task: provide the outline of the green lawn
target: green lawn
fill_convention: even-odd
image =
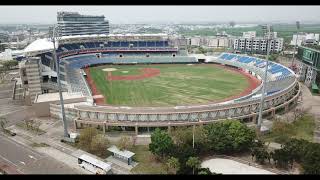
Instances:
[[[310,115],[304,115],[304,116],[300,118],[291,124],[282,122],[275,122],[273,126],[272,131],[268,134],[263,136],[263,140],[273,142],[283,143],[291,137],[291,138],[304,139],[309,141],[312,142],[314,137],[315,122],[313,117]]]
[[[200,104],[223,99],[241,93],[244,89],[248,87],[249,83],[244,76],[234,72],[227,71],[218,66],[212,65],[194,65],[190,66],[186,65],[120,65],[116,66],[104,66],[94,67],[90,69],[90,74],[100,92],[105,96],[107,104],[116,105],[141,106],[170,106],[192,104]],[[139,73],[140,69],[148,67],[160,69],[161,74],[158,76],[141,80],[125,81],[107,81],[106,78],[107,72],[101,70],[105,68],[115,68],[119,70],[113,71],[111,75],[134,75]],[[128,71],[128,73],[122,73],[122,71]]]
[[[133,147],[129,150],[135,153],[134,157],[134,161],[138,162],[139,164],[130,171],[134,173],[145,174],[165,174],[167,173],[166,168],[164,164],[156,160],[153,155],[149,150],[148,146],[144,145],[138,145]]]

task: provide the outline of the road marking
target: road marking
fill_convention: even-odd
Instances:
[[[34,157],[31,155],[27,155],[32,159],[33,159],[37,160],[38,159]]]
[[[0,158],[1,158],[10,163],[16,167],[18,167],[18,165],[17,165],[11,161],[7,159],[1,155],[0,154]]]
[[[6,138],[5,136],[0,136],[0,138],[3,138],[1,139],[6,140],[15,144],[18,146],[19,146],[30,152],[34,155],[42,157],[41,156],[41,154],[40,154],[36,152],[35,152],[29,148],[29,147],[22,144],[23,143],[18,143],[18,140],[17,142],[14,138],[14,140],[10,138]]]
[[[15,170],[22,174],[25,174],[23,172],[19,170],[17,165],[11,161],[0,155],[0,158],[4,159],[5,161],[16,167],[16,169]]]

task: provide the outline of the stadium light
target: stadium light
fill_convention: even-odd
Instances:
[[[257,126],[257,129],[260,133],[261,129],[262,119],[262,114],[264,102],[266,90],[267,82],[267,75],[269,63],[269,54],[271,46],[270,36],[271,34],[272,29],[271,25],[264,25],[263,27],[262,25],[262,30],[267,33],[267,55],[266,60],[265,73],[263,79],[263,86],[260,105],[259,112],[259,114]]]
[[[49,34],[49,36],[51,40],[53,43],[53,56],[57,73],[57,78],[59,93],[61,109],[62,118],[64,129],[64,137],[66,137],[68,138],[69,136],[67,128],[66,115],[65,117],[64,103],[62,93],[61,83],[60,78],[60,68],[59,63],[60,65],[56,52],[56,41],[58,41],[62,38],[59,35],[59,27],[55,25],[52,27],[50,27]]]
[[[294,47],[294,53],[293,51],[292,61],[291,68],[293,68],[295,58],[295,54],[297,49],[297,43],[299,35],[300,23],[299,21],[296,21],[296,26],[297,30],[296,39]]]

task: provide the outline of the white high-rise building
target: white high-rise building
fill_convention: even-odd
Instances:
[[[57,18],[58,24],[61,29],[61,36],[83,35],[98,34],[109,34],[109,22],[105,20],[105,17],[103,16],[80,15],[79,13],[75,12],[58,12]]]
[[[233,46],[234,50],[242,51],[243,52],[248,52],[261,53],[263,54],[267,52],[267,38],[263,37],[248,38],[240,37],[242,38],[238,38],[234,39],[234,43]],[[272,38],[270,41],[271,44],[270,49],[271,52],[281,52],[283,49],[283,42],[284,42],[283,38]]]

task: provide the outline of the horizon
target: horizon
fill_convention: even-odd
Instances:
[[[56,16],[58,11],[65,11],[78,12],[85,15],[104,15],[106,20],[111,24],[182,24],[203,23],[207,24],[214,23],[227,23],[233,20],[236,24],[261,23],[286,23],[293,24],[297,21],[301,21],[301,23],[320,23],[320,6],[0,6],[0,24],[52,24],[56,23]],[[231,11],[233,13],[224,13]],[[42,15],[46,13],[46,17]],[[248,11],[251,13],[246,13]]]

